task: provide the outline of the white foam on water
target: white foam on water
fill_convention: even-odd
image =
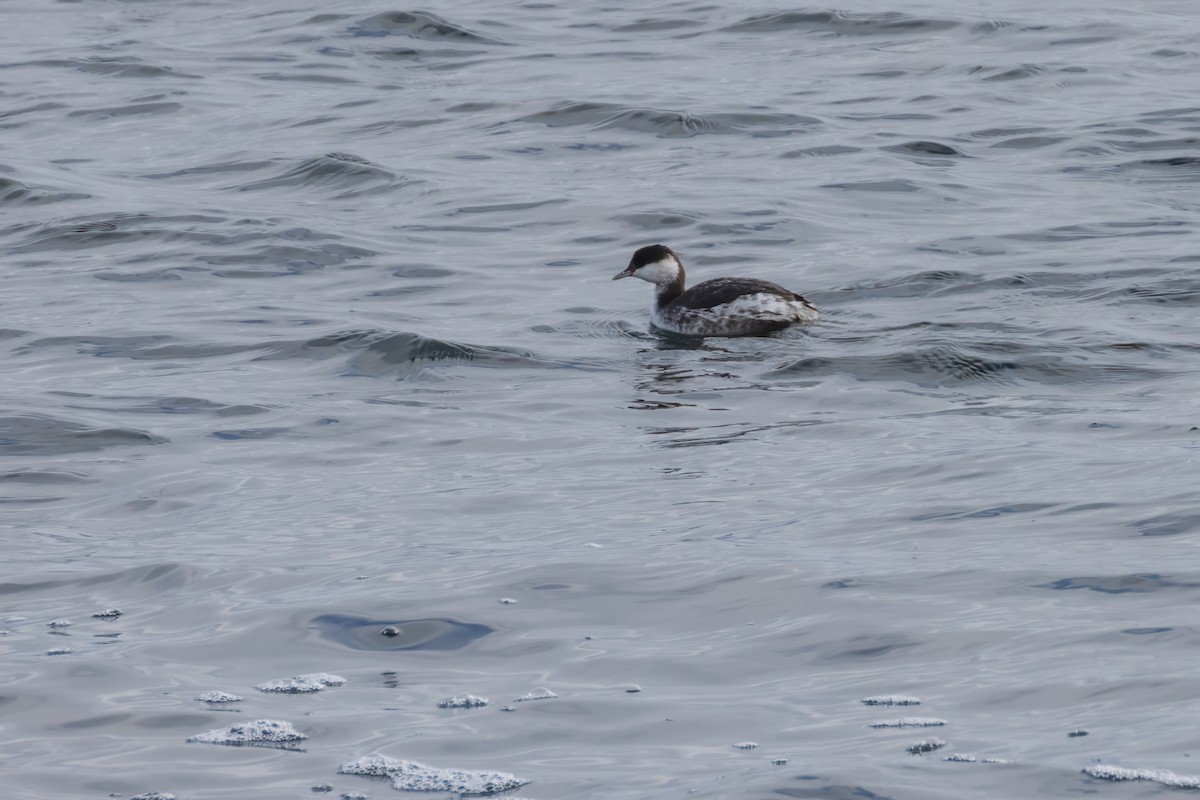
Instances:
[[[444,792],[467,796],[483,796],[513,790],[531,782],[503,772],[444,769],[426,766],[416,762],[393,758],[377,754],[372,754],[356,760],[344,763],[338,769],[339,774],[352,774],[390,778],[394,789],[401,791],[420,792]]]
[[[110,608],[92,614],[92,618],[110,619],[114,619],[122,615],[123,613],[120,609],[114,608]]]
[[[47,627],[54,628],[63,628],[71,626],[73,624],[70,620],[66,619],[59,619],[47,623]]]
[[[872,723],[868,727],[879,729],[884,728],[936,727],[940,727],[946,724],[944,720],[929,718],[909,717],[891,721],[884,721]]]
[[[279,679],[257,684],[254,688],[260,691],[268,693],[279,693],[300,694],[320,691],[327,687],[340,686],[346,683],[346,678],[326,673],[311,673],[299,675],[286,679]]]
[[[195,697],[195,700],[208,703],[228,703],[239,702],[244,699],[240,696],[219,691],[209,691],[201,694]]]
[[[499,599],[499,604],[510,605],[517,604],[518,602],[516,599],[504,597]]]
[[[1133,769],[1112,765],[1099,764],[1086,767],[1081,771],[1091,777],[1115,782],[1132,781],[1143,781],[1154,782],[1170,788],[1193,789],[1200,789],[1200,776],[1179,775],[1168,770]]]
[[[297,731],[289,722],[272,720],[256,720],[251,722],[234,724],[218,729],[210,730],[188,738],[187,742],[236,745],[241,744],[279,744],[303,741],[309,737]]]
[[[907,752],[913,755],[923,755],[940,749],[948,744],[943,740],[935,738],[930,740],[923,740],[907,747]]]
[[[870,706],[915,706],[920,705],[922,701],[918,697],[903,695],[883,695],[863,698],[859,701],[863,704]]]
[[[158,792],[149,792],[136,795],[131,797],[130,800],[176,800],[176,796],[172,793]]]
[[[559,696],[549,689],[542,687],[538,687],[515,699],[516,702],[522,702],[556,698]]]
[[[436,707],[446,709],[455,709],[478,708],[486,707],[489,703],[489,699],[468,694],[466,695],[449,697],[439,700]]]
[[[737,749],[742,750],[751,750],[755,749],[759,746],[757,742],[746,741],[742,742],[734,743],[732,746]]]
[[[69,648],[54,648],[46,651],[46,655],[51,656],[67,655],[74,652]]]
[[[989,757],[977,758],[974,754],[962,753],[952,753],[943,757],[942,761],[965,763],[977,763],[999,765],[1005,765],[1014,763],[1009,759],[994,757]]]

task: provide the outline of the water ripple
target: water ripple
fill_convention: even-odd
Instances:
[[[698,114],[689,112],[640,108],[600,102],[560,102],[549,109],[523,117],[519,121],[540,123],[551,127],[584,126],[597,130],[616,129],[652,134],[668,138],[685,138],[703,134],[722,134],[749,133],[753,135],[784,135],[806,129],[820,123],[815,117],[792,114],[747,112]]]
[[[401,175],[353,154],[333,152],[291,164],[284,164],[273,176],[228,187],[237,191],[257,191],[296,188],[313,189],[332,192],[332,196],[338,199],[345,199],[394,191],[416,183],[421,183],[418,179]]]
[[[496,45],[505,43],[500,40],[476,32],[431,13],[422,11],[392,11],[376,14],[362,19],[348,29],[351,35],[363,37],[376,37],[396,35],[433,40],[463,41],[472,43]]]
[[[108,448],[128,446],[161,445],[167,442],[166,438],[136,429],[119,427],[98,427],[47,415],[35,414],[0,416],[0,452],[12,456],[47,456],[100,451]]]
[[[836,10],[818,10],[814,11],[785,11],[753,16],[728,27],[730,31],[763,32],[809,32],[840,36],[872,36],[938,32],[952,29],[962,24],[956,20],[916,17],[898,12],[871,12],[859,13]]]

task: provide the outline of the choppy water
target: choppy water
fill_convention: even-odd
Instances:
[[[4,565],[0,593],[0,744],[6,798],[75,798],[170,793],[182,798],[390,795],[404,774],[453,790],[516,775],[526,798],[1154,796],[1195,774],[1200,428],[1199,19],[1195,3],[861,2],[835,7],[681,2],[352,4],[11,1],[1,10],[0,203]],[[693,278],[752,274],[804,292],[824,310],[821,325],[764,339],[684,341],[648,329],[650,288],[609,281],[635,247],[660,240],[681,252]],[[307,738],[280,748],[215,746],[188,738],[259,720],[285,723]],[[254,686],[317,673],[346,679],[311,692],[261,692]],[[917,706],[863,705],[864,697],[919,697]],[[484,708],[438,708],[467,694],[490,700]],[[359,760],[372,753],[454,773]],[[245,698],[222,705],[193,699],[216,690]],[[337,772],[366,762],[378,778]],[[557,697],[513,702],[541,687]]]

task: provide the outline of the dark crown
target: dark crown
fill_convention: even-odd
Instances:
[[[670,248],[661,244],[655,244],[640,248],[633,255],[629,265],[629,269],[634,270],[638,269],[646,265],[658,262],[670,257],[678,258]]]

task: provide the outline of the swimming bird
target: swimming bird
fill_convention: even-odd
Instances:
[[[652,320],[654,325],[667,331],[696,336],[746,336],[761,335],[784,329],[794,324],[815,322],[819,317],[818,309],[803,296],[770,282],[758,279],[725,277],[707,280],[685,291],[685,272],[680,258],[668,246],[657,244],[640,248],[633,255],[626,269],[614,276],[613,280],[632,276],[655,284],[656,297]]]

